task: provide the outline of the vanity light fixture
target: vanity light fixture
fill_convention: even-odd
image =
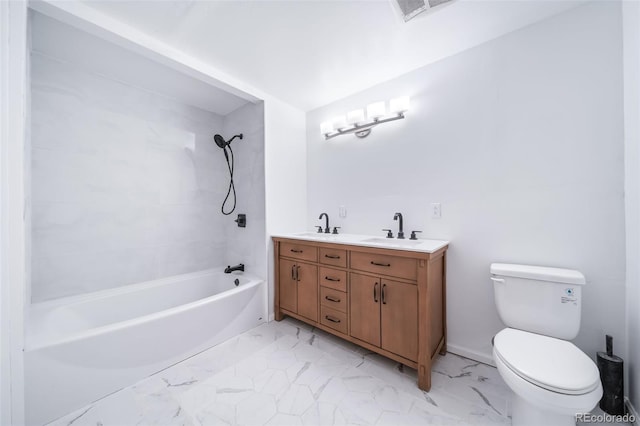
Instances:
[[[373,127],[379,124],[405,118],[405,114],[409,109],[411,99],[407,96],[392,99],[389,103],[389,111],[387,114],[386,103],[384,101],[372,103],[366,107],[366,120],[364,110],[362,109],[351,111],[345,115],[335,117],[330,121],[321,122],[321,134],[325,136],[325,140],[341,135],[354,133],[359,138],[364,138],[370,134]]]

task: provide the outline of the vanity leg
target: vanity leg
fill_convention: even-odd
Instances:
[[[275,321],[283,321],[284,316],[280,309],[279,299],[280,281],[280,277],[278,264],[279,260],[279,254],[280,244],[276,241],[274,241],[274,297],[274,317]]]
[[[431,370],[430,366],[427,366],[423,364],[418,364],[418,386],[421,390],[425,391],[429,391],[431,387]]]
[[[442,312],[443,334],[443,343],[441,348],[439,352],[441,355],[446,355],[447,349],[447,334],[446,311],[446,281],[447,259],[447,254],[446,250],[443,254],[442,265]]]

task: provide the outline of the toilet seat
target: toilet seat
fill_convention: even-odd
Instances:
[[[583,395],[591,392],[601,387],[598,369],[593,361],[583,352],[570,342],[550,337],[511,328],[506,328],[498,333],[494,339],[494,354],[513,373],[532,384],[555,393],[569,395]]]
[[[548,390],[526,380],[517,374],[498,357],[494,348],[493,354],[496,366],[500,375],[510,389],[520,398],[543,411],[555,413],[561,415],[569,416],[590,411],[598,402],[601,399],[603,391],[600,382],[594,390],[585,394],[575,395],[559,393]],[[554,424],[549,422],[541,424]]]

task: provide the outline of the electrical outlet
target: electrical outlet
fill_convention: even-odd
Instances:
[[[431,218],[434,219],[439,219],[442,217],[441,204],[439,203],[431,203]]]
[[[347,210],[345,206],[344,205],[340,205],[339,208],[339,217],[342,218],[346,218],[347,216]]]

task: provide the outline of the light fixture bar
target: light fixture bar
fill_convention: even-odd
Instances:
[[[361,124],[355,124],[347,128],[341,129],[337,129],[332,132],[324,133],[325,139],[326,140],[333,138],[340,135],[355,133],[356,137],[363,138],[368,136],[371,131],[371,129],[379,124],[393,121],[405,118],[404,114],[405,113],[401,112],[396,115],[391,117],[380,119],[375,119],[369,122]]]

